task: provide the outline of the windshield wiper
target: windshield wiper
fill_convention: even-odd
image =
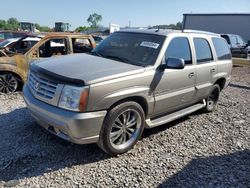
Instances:
[[[129,64],[135,65],[138,66],[146,66],[143,64],[133,62],[130,60],[126,58],[122,57],[115,56],[111,55],[106,55],[102,57],[106,58],[116,60]]]
[[[100,57],[103,57],[103,55],[97,52],[93,51],[89,52],[89,54]]]
[[[121,61],[127,63],[131,62],[126,58],[116,56],[110,55],[106,55],[102,57],[115,60]]]

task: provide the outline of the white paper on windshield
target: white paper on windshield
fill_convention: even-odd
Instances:
[[[159,46],[159,44],[157,43],[145,41],[143,41],[140,45],[140,46],[152,48],[157,49]]]

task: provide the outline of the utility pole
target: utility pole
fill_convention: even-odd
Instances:
[[[131,21],[129,19],[129,29],[131,26]]]

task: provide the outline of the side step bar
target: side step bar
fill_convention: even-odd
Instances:
[[[196,111],[205,107],[206,106],[206,102],[207,101],[203,100],[203,103],[199,103],[183,109],[167,115],[154,120],[148,119],[146,121],[146,128],[153,128],[170,122],[185,116],[190,114]]]

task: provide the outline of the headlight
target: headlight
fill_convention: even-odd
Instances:
[[[62,92],[59,102],[59,107],[62,108],[74,111],[80,111],[82,112],[86,110],[87,104],[88,99],[89,89],[88,87],[77,87],[65,85]]]

